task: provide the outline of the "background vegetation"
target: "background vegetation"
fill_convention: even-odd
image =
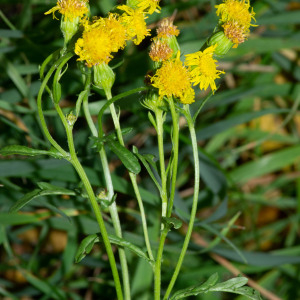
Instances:
[[[241,271],[255,281],[266,299],[300,299],[300,254],[299,237],[300,189],[299,168],[300,148],[299,144],[300,116],[298,110],[300,99],[300,66],[299,62],[300,32],[300,3],[296,1],[272,0],[251,1],[259,27],[255,27],[249,40],[220,59],[220,68],[227,71],[218,91],[205,106],[197,121],[197,132],[201,153],[201,190],[199,202],[198,221],[194,229],[195,233],[175,288],[183,288],[207,279],[213,272],[218,272],[224,281]],[[114,288],[105,252],[101,244],[97,244],[91,253],[77,265],[73,262],[80,241],[88,234],[97,233],[98,227],[75,172],[67,162],[41,156],[37,158],[12,156],[0,158],[0,295],[9,299],[113,299]],[[49,149],[40,129],[36,109],[36,97],[40,85],[38,67],[49,54],[59,48],[63,44],[58,21],[43,13],[55,5],[55,1],[27,0],[1,0],[0,61],[0,147],[16,144],[42,149]],[[153,15],[147,20],[153,33],[159,19],[175,14],[175,24],[180,28],[179,41],[183,55],[199,49],[217,22],[214,6],[220,1],[192,0],[162,0],[162,13]],[[133,127],[133,131],[125,137],[128,147],[135,145],[144,153],[156,154],[156,139],[145,108],[140,105],[143,95],[136,94],[120,102],[122,127]],[[111,63],[116,65],[117,78],[113,91],[114,95],[143,85],[144,77],[151,65],[147,52],[151,41],[149,37],[139,46],[130,46]],[[112,171],[125,238],[142,246],[140,219],[136,210],[137,205],[124,168],[116,157],[110,153]],[[191,181],[193,166],[187,130],[182,123],[180,145],[180,158],[178,189],[175,206],[177,216],[184,220],[190,206],[193,193]],[[78,119],[75,128],[76,148],[96,191],[100,191],[103,184],[101,165],[89,139],[90,133],[83,119]],[[129,257],[134,299],[151,299],[151,270],[146,263],[134,256]],[[152,193],[153,187],[145,171],[140,174],[140,184],[154,245],[159,226],[158,221],[160,207],[158,195]],[[69,63],[68,75],[64,76],[62,105],[66,113],[72,109],[82,86],[76,62]],[[163,262],[163,281],[174,267],[184,234],[184,228],[169,234]],[[61,145],[66,145],[65,134],[49,100],[47,113],[53,134]],[[93,15],[105,15],[118,1],[98,0],[90,2]],[[37,196],[18,212],[8,216],[7,212],[16,200]],[[90,107],[95,115],[106,100],[95,90]],[[203,300],[228,299],[242,299],[232,295],[219,295],[215,293],[202,296]],[[43,192],[46,183],[61,187],[61,195],[55,195]],[[237,220],[224,238],[220,233],[236,215]],[[112,122],[108,116],[105,131],[113,130]],[[170,151],[172,141],[168,141],[165,151]],[[111,230],[110,219],[106,216],[107,227]],[[191,106],[196,110],[201,100]],[[196,95],[200,100],[206,93]]]

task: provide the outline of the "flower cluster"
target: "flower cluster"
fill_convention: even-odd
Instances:
[[[153,40],[149,54],[150,58],[155,62],[158,68],[154,76],[152,76],[150,80],[153,87],[158,88],[159,99],[172,97],[177,97],[182,104],[189,104],[194,102],[195,93],[191,85],[198,85],[201,90],[205,90],[210,86],[213,92],[216,90],[215,80],[225,73],[217,69],[217,60],[213,58],[214,53],[217,45],[209,47],[203,51],[199,51],[195,53],[186,55],[185,65],[180,60],[180,52],[176,37],[180,32],[170,19],[164,19],[160,24],[157,30],[157,36]]]
[[[224,3],[215,6],[217,9],[216,13],[220,18],[220,23],[223,28],[225,36],[234,44],[235,49],[239,44],[244,42],[247,38],[249,34],[249,30],[250,26],[256,26],[253,24],[251,24],[252,19],[255,21],[253,9],[252,7],[250,12],[249,10],[250,6],[249,0],[223,0]]]
[[[108,17],[104,18],[96,18],[91,22],[86,18],[82,18],[88,13],[87,4],[87,0],[58,0],[57,5],[45,14],[58,11],[70,20],[73,19],[71,17],[79,16],[83,27],[82,37],[77,40],[75,47],[75,53],[79,56],[78,60],[85,61],[87,66],[90,67],[104,63],[108,64],[113,57],[112,53],[124,48],[127,41],[132,40],[137,46],[145,37],[150,35],[150,31],[147,27],[146,20],[149,14],[160,11],[159,0],[136,0],[128,1],[128,5],[121,5],[117,7],[120,13],[109,13]],[[78,25],[72,32],[72,37],[78,29]],[[70,39],[68,37],[67,43]]]

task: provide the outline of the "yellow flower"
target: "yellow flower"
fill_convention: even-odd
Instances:
[[[189,68],[190,75],[192,79],[191,80],[195,85],[199,84],[200,89],[206,90],[210,86],[213,92],[216,88],[215,79],[220,78],[219,74],[224,74],[225,72],[216,69],[217,65],[216,64],[217,61],[213,57],[214,52],[218,44],[206,48],[203,52],[199,51],[195,53],[186,55],[186,59],[185,63]]]
[[[137,7],[141,9],[148,14],[153,14],[155,12],[159,13],[161,8],[160,8],[159,4],[160,0],[141,0],[137,5]]]
[[[149,55],[153,62],[154,61],[159,62],[167,60],[172,56],[173,52],[173,51],[169,46],[167,42],[157,38],[154,38],[152,44],[151,43],[151,48],[149,54]]]
[[[194,102],[194,91],[191,85],[189,73],[180,60],[180,53],[178,52],[176,59],[163,62],[161,68],[157,70],[156,74],[151,78],[152,85],[159,89],[159,97],[161,100],[164,96],[169,97],[178,97],[182,103],[189,104]]]
[[[219,16],[222,23],[230,22],[232,21],[237,23],[240,27],[244,29],[244,33],[245,32],[249,31],[249,27],[255,25],[251,24],[252,19],[255,21],[253,9],[251,9],[251,13],[249,10],[250,6],[249,0],[223,0],[224,3],[215,6],[217,9],[216,13],[218,17]]]
[[[117,14],[110,13],[108,17],[104,19],[104,26],[108,32],[109,30],[112,43],[112,51],[116,53],[119,49],[123,49],[125,47],[126,41],[126,28],[122,25],[120,16]]]
[[[126,29],[127,39],[132,40],[137,45],[141,43],[141,42],[145,37],[150,35],[150,31],[151,30],[147,29],[147,25],[145,21],[146,17],[145,14],[142,9],[133,9],[130,7],[126,5],[122,5],[117,8],[125,12],[122,15],[122,22]]]
[[[57,5],[44,14],[48,14],[53,13],[53,17],[55,18],[55,12],[58,11],[67,19],[71,21],[76,18],[81,18],[88,13],[88,0],[57,0]]]
[[[83,24],[84,26],[84,30],[82,36],[82,38],[78,39],[75,45],[75,53],[79,56],[78,61],[86,61],[87,66],[90,67],[104,63],[108,64],[108,63],[113,57],[111,52],[117,52],[121,48],[125,46],[126,37],[125,33],[125,29],[118,19],[117,15],[110,14],[108,18],[100,18],[96,20],[90,25],[87,21]]]

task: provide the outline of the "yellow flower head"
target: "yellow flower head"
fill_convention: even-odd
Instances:
[[[227,38],[231,40],[234,44],[233,48],[237,48],[239,44],[243,43],[247,38],[249,34],[244,32],[243,28],[240,27],[237,23],[233,21],[228,21],[230,22],[226,22],[222,27],[224,28],[224,33]]]
[[[91,66],[102,64],[103,62],[107,64],[113,57],[110,52],[116,52],[125,45],[125,29],[119,21],[116,15],[110,14],[108,18],[100,18],[96,20],[91,24],[86,21],[84,24],[84,29],[83,33],[82,38],[78,39],[75,45],[75,53],[79,56],[78,60],[83,61],[85,60],[88,67],[93,67]]]
[[[141,9],[148,14],[153,14],[155,12],[159,13],[161,8],[160,8],[159,4],[160,0],[140,0],[138,4],[137,3],[137,7]]]
[[[117,14],[109,13],[108,18],[102,19],[104,20],[104,24],[103,24],[106,30],[110,32],[110,35],[112,43],[112,52],[116,52],[120,49],[124,49],[126,42],[126,28],[122,25],[120,16]]]
[[[161,62],[167,60],[172,57],[173,51],[169,46],[168,43],[160,39],[156,38],[154,38],[151,47],[149,54],[149,55],[152,60],[152,61]]]
[[[53,13],[53,17],[55,18],[55,12],[58,11],[67,19],[71,21],[77,17],[82,18],[88,13],[88,0],[57,0],[57,5],[44,14],[48,14]]]
[[[141,43],[141,42],[145,37],[150,35],[150,31],[151,30],[147,29],[147,25],[145,21],[146,17],[145,14],[142,9],[134,9],[126,5],[122,5],[117,8],[125,12],[122,15],[122,22],[126,29],[127,39],[129,40],[133,40],[133,42],[137,45]]]
[[[215,79],[220,78],[219,75],[226,73],[215,68],[217,67],[216,62],[218,61],[213,58],[214,51],[218,44],[206,48],[203,52],[199,51],[195,53],[186,55],[186,59],[185,63],[189,68],[190,75],[192,79],[191,80],[195,85],[199,84],[200,89],[206,90],[210,86],[213,92],[216,88]]]
[[[151,78],[152,85],[159,89],[159,97],[161,100],[164,96],[169,97],[178,97],[182,103],[189,104],[194,102],[194,91],[191,85],[189,72],[184,66],[180,60],[180,53],[178,52],[176,59],[163,62],[161,68],[157,70],[156,74]]]
[[[251,24],[252,19],[255,21],[253,9],[251,9],[251,13],[249,10],[250,6],[249,0],[223,0],[224,3],[215,6],[217,9],[216,13],[218,17],[219,16],[222,23],[230,22],[232,21],[237,23],[240,27],[244,29],[244,33],[248,31],[250,26],[254,26],[255,25]]]
[[[162,38],[166,38],[172,36],[178,36],[180,32],[177,28],[177,26],[173,25],[173,20],[170,18],[164,18],[160,23],[158,28],[157,29],[157,37]]]

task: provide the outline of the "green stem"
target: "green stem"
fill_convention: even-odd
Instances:
[[[125,251],[123,248],[118,247],[118,251],[122,270],[122,277],[124,289],[124,300],[131,300],[130,291],[130,287],[129,274],[126,256]],[[109,168],[108,162],[106,154],[104,147],[101,147],[101,150],[99,152],[105,179],[106,183],[106,187],[108,192],[108,199],[111,200],[114,195],[114,189]],[[116,204],[114,201],[109,207],[109,209],[116,236],[123,238],[122,237],[122,231]],[[90,112],[88,106],[88,99],[89,91],[83,99],[83,105],[84,113],[90,129],[93,135],[97,137],[98,133],[95,125],[91,117]],[[91,80],[91,74],[89,74],[86,80],[85,89],[89,88]]]
[[[165,240],[167,236],[168,231],[169,230],[165,228],[162,232],[161,235],[158,250],[155,264],[154,277],[154,300],[160,300],[161,288],[161,265],[163,252]]]
[[[172,142],[173,146],[172,149],[173,153],[172,170],[171,188],[169,202],[167,216],[170,217],[172,212],[176,186],[177,172],[178,164],[178,160],[179,138],[179,122],[178,113],[176,112],[174,102],[172,97],[170,97],[168,102],[170,107],[172,118],[173,127],[172,130]]]
[[[55,141],[48,130],[48,129],[44,116],[42,106],[42,96],[44,91],[47,86],[47,83],[52,75],[56,68],[62,64],[64,64],[74,55],[70,53],[68,53],[63,57],[62,57],[55,62],[50,69],[44,79],[42,83],[38,94],[37,101],[37,107],[42,129],[46,137],[55,149],[56,148],[63,156],[68,157],[68,153]]]
[[[160,169],[162,185],[161,191],[162,207],[162,217],[166,217],[167,213],[168,198],[167,195],[167,179],[165,165],[164,149],[163,136],[163,112],[160,110],[155,111],[157,130],[157,137],[158,141],[159,155]]]
[[[129,174],[134,190],[138,203],[141,215],[143,229],[145,242],[149,257],[152,261],[154,258],[151,247],[148,231],[146,217],[144,208],[142,200],[138,186],[136,180],[136,176],[133,172],[129,172]],[[117,132],[118,139],[120,144],[124,146],[124,143],[122,133],[120,126],[119,118],[118,117],[115,109],[114,102],[109,105],[115,128]],[[108,100],[112,98],[111,91],[106,91],[106,95]]]
[[[118,300],[123,300],[123,296],[122,289],[117,268],[114,256],[112,249],[105,226],[101,211],[95,196],[91,185],[84,170],[77,157],[74,145],[73,137],[72,132],[72,127],[74,126],[68,124],[64,115],[59,105],[58,104],[54,104],[57,111],[61,119],[66,131],[67,137],[71,158],[71,162],[76,170],[84,185],[90,200],[93,209],[99,226],[102,237],[106,250],[110,264],[115,284],[117,295]]]
[[[176,267],[168,287],[165,295],[163,299],[166,300],[168,299],[177,278],[187,250],[190,239],[192,232],[196,214],[197,210],[198,198],[199,193],[200,177],[200,168],[199,163],[198,148],[196,134],[194,124],[191,116],[189,110],[189,106],[185,104],[183,111],[187,121],[190,133],[193,151],[195,171],[194,194],[190,220],[188,226],[188,227],[183,245]]]

